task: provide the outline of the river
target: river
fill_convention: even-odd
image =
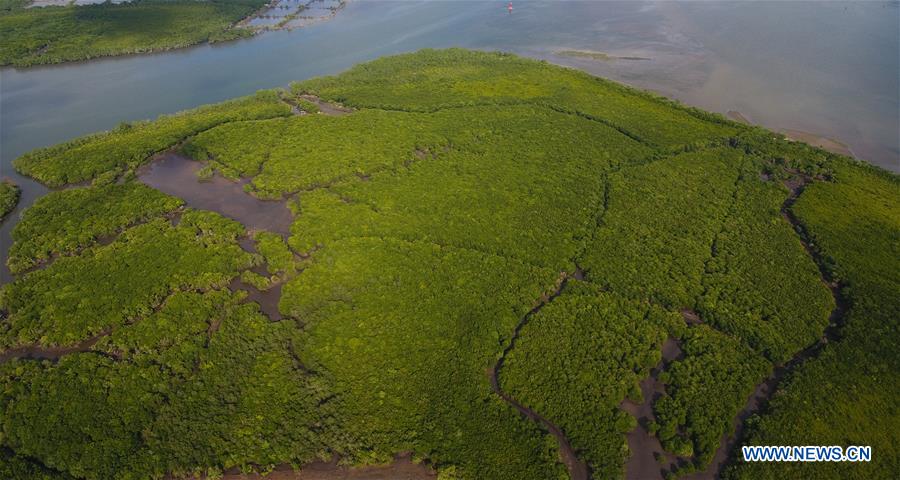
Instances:
[[[772,128],[798,130],[839,140],[848,145],[856,156],[895,171],[900,171],[900,103],[898,99],[900,60],[900,9],[897,2],[716,1],[675,3],[580,1],[514,2],[514,12],[508,13],[505,1],[393,1],[353,0],[331,20],[296,30],[269,32],[250,39],[148,55],[122,57],[27,69],[0,68],[0,177],[10,177],[24,188],[21,204],[0,227],[0,283],[11,279],[4,265],[12,229],[20,213],[47,189],[15,173],[10,162],[26,151],[112,127],[123,121],[143,119],[247,94],[259,89],[286,86],[290,81],[339,72],[357,63],[400,52],[453,46],[513,52],[571,66],[657,92],[715,112],[739,111],[750,120]],[[557,55],[562,50],[587,50],[636,59],[597,60]]]

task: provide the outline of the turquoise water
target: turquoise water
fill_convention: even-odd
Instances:
[[[247,40],[142,56],[121,57],[58,66],[0,70],[0,173],[23,185],[23,202],[0,228],[0,259],[4,263],[10,232],[19,213],[47,190],[13,171],[9,162],[28,150],[113,126],[122,121],[142,119],[251,93],[256,90],[287,85],[292,80],[339,72],[355,64],[385,55],[431,47],[459,47],[506,50],[572,66],[661,93],[712,111],[736,110],[769,127],[801,130],[838,139],[848,145],[858,157],[900,172],[898,80],[900,49],[897,2],[559,2],[514,2],[513,14],[507,13],[506,1],[379,1],[353,0],[331,20],[291,31],[270,32]],[[650,59],[605,62],[570,58],[554,54],[564,49],[582,49]],[[9,281],[8,271],[0,267],[0,281]]]

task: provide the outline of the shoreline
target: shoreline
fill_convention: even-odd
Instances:
[[[338,6],[328,15],[320,17],[306,17],[300,16],[287,18],[287,24],[299,19],[308,19],[310,23],[294,26],[282,25],[252,27],[246,24],[257,18],[263,13],[276,7],[277,1],[271,6],[265,6],[233,24],[227,32],[239,32],[234,38],[215,40],[208,39],[194,43],[157,48],[142,49],[138,48],[131,51],[123,51],[119,53],[106,53],[90,56],[85,58],[45,62],[30,64],[20,64],[14,63],[0,64],[0,70],[8,68],[20,71],[28,71],[48,67],[63,67],[101,60],[156,55],[206,46],[211,47],[230,44],[242,40],[249,40],[268,32],[289,31],[306,27],[333,19],[339,12],[345,8],[349,0],[338,0]],[[305,6],[325,0],[309,0]]]
[[[748,125],[757,125],[781,134],[789,141],[799,141],[832,153],[846,156],[856,160],[865,161],[857,156],[848,145],[836,139],[829,137],[801,130],[789,128],[771,128],[764,125],[755,123],[747,116],[736,110],[728,110],[725,115],[731,120]]]

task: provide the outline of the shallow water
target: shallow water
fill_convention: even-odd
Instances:
[[[173,153],[164,153],[139,172],[139,180],[147,185],[174,196],[184,199],[187,206],[198,209],[214,211],[240,222],[249,230],[265,230],[288,235],[292,220],[292,216],[284,201],[265,201],[256,198],[243,191],[243,182],[233,182],[217,175],[201,181],[196,173],[205,165]]]
[[[836,139],[848,145],[858,157],[900,172],[898,79],[900,46],[898,2],[607,2],[515,2],[512,15],[506,11],[506,2],[352,0],[334,18],[299,29],[266,33],[251,39],[149,55],[123,57],[21,70],[0,68],[0,176],[11,177],[24,188],[21,205],[0,228],[0,260],[5,260],[11,231],[20,211],[47,190],[12,171],[11,160],[29,150],[118,125],[121,121],[143,119],[286,84],[293,80],[338,72],[360,62],[386,55],[429,47],[460,47],[506,50],[580,68],[644,88],[648,88],[716,112],[739,111],[757,123],[776,128],[800,130]],[[555,55],[563,49],[591,50],[612,55],[650,58],[644,61],[605,61]],[[0,268],[0,283],[10,279],[5,267]]]

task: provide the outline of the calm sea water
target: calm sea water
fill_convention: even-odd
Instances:
[[[849,145],[858,157],[900,172],[900,103],[898,99],[900,60],[900,9],[897,2],[806,2],[794,1],[649,3],[645,2],[515,1],[513,14],[507,12],[506,1],[396,1],[354,0],[331,21],[292,31],[271,32],[248,40],[151,55],[114,58],[60,66],[0,70],[0,176],[11,177],[23,187],[23,202],[0,228],[0,259],[4,265],[10,232],[20,212],[47,190],[13,171],[10,161],[28,150],[111,127],[122,121],[143,119],[286,84],[293,80],[340,72],[354,64],[386,55],[429,47],[462,47],[510,51],[572,66],[661,93],[712,111],[738,110],[755,122],[774,128],[790,128],[835,138]],[[595,50],[617,56],[645,57],[649,60],[592,61],[555,55],[565,49]],[[5,267],[0,267],[0,282],[10,280]]]

